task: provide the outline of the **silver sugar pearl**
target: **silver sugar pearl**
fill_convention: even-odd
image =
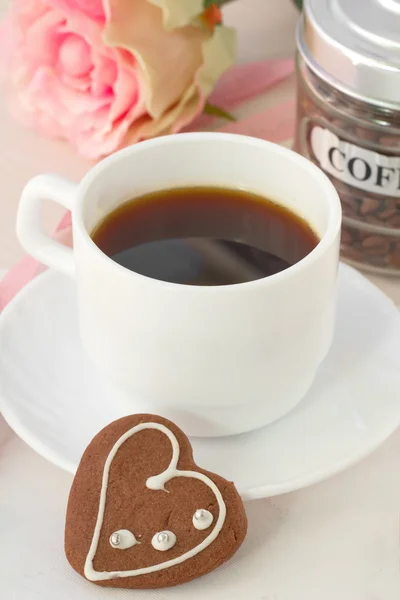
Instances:
[[[112,546],[117,546],[119,545],[121,540],[120,539],[120,535],[117,533],[113,533],[110,538],[110,542]]]
[[[205,509],[197,509],[193,515],[192,520],[193,526],[199,531],[201,531],[209,528],[213,522],[214,518],[212,514],[209,510]]]
[[[176,536],[173,532],[168,530],[165,530],[160,532],[155,533],[152,539],[151,543],[154,549],[158,551],[163,552],[170,550],[174,546],[176,542]]]

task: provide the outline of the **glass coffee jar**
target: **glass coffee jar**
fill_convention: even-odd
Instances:
[[[297,71],[298,75],[298,107],[295,149],[321,167],[336,186],[342,201],[343,217],[341,252],[345,260],[367,270],[400,276],[400,0],[305,0],[303,18],[298,31]]]

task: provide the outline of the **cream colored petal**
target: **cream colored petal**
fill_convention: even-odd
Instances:
[[[193,81],[195,75],[202,63],[202,45],[212,34],[205,29],[192,25],[166,32],[162,24],[162,12],[159,7],[152,4],[147,0],[106,0],[108,21],[105,27],[103,38],[107,45],[125,48],[135,56],[142,70],[147,89],[146,100],[146,108],[153,119],[158,119],[172,106],[179,102],[187,89]]]
[[[131,127],[128,133],[128,139],[132,142],[178,131],[190,123],[203,109],[206,99],[214,88],[216,82],[225,70],[234,63],[235,55],[235,30],[224,27],[217,27],[212,38],[206,41],[203,46],[203,53],[204,63],[197,73],[196,80],[186,91],[178,104],[169,110],[160,119],[145,119]]]
[[[201,89],[203,95],[207,96],[210,94],[219,78],[228,68],[234,64],[236,52],[236,33],[234,29],[229,27],[217,26],[212,37],[205,41],[202,51],[204,64],[200,69],[198,75],[198,84]]]
[[[203,4],[204,0],[147,0],[151,3],[159,7],[163,13],[163,20],[164,28],[168,30],[181,27],[191,23],[193,19],[202,13],[204,9]]]
[[[221,76],[228,68],[234,64],[236,51],[236,33],[234,29],[220,26],[215,29],[213,37],[206,41],[203,46],[203,59],[204,63],[197,74],[194,88],[191,93],[186,97],[186,101],[181,108],[181,114],[175,117],[175,122],[172,128],[173,132],[179,131],[184,127],[192,122],[194,118],[202,112],[206,100],[213,90],[217,82]]]
[[[143,139],[146,139],[160,135],[163,132],[171,133],[178,119],[181,120],[188,112],[194,116],[198,111],[198,107],[201,100],[197,89],[195,85],[192,85],[177,105],[168,111],[159,119],[148,121],[143,127],[140,132]],[[193,120],[189,116],[189,121]]]

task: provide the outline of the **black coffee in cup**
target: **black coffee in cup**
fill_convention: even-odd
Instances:
[[[264,278],[284,270],[300,261],[314,249],[320,240],[305,220],[271,200],[245,191],[211,187],[186,187],[154,192],[125,202],[105,217],[92,233],[92,239],[101,250],[119,264],[135,272],[162,281],[190,285],[215,286],[236,284]]]

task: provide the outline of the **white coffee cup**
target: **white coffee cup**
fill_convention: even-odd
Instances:
[[[190,435],[229,435],[252,430],[276,420],[295,406],[310,388],[319,365],[327,353],[333,337],[341,215],[340,200],[328,178],[313,164],[290,150],[255,138],[213,133],[189,133],[147,141],[115,153],[92,168],[78,186],[54,175],[42,175],[31,180],[23,191],[17,219],[17,235],[24,248],[40,261],[75,279],[82,343],[92,360],[113,385],[111,401],[121,403],[125,413],[143,411],[154,412],[173,419]],[[306,220],[320,237],[320,243],[307,257],[283,272],[260,280],[229,286],[202,287],[168,283],[143,276],[118,265],[95,245],[90,236],[97,224],[116,207],[129,199],[155,190],[200,185],[238,188],[259,194],[292,210]],[[72,210],[74,250],[60,245],[43,232],[40,222],[41,204],[49,198]]]

